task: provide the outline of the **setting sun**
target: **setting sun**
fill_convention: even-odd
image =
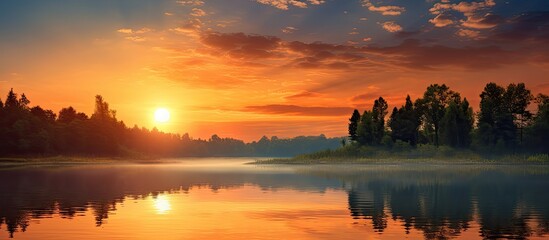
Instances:
[[[160,108],[156,110],[154,114],[154,118],[156,122],[163,123],[168,122],[170,119],[170,113],[167,109],[163,108]]]

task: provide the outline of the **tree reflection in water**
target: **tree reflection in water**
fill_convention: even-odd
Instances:
[[[229,189],[252,184],[264,190],[293,189],[301,191],[318,192],[334,189],[347,192],[350,215],[356,221],[371,220],[374,230],[382,235],[389,220],[400,220],[403,235],[414,229],[421,231],[426,239],[446,239],[456,237],[469,229],[471,224],[478,224],[480,228],[479,238],[509,238],[520,239],[548,234],[549,228],[549,174],[548,168],[508,166],[467,166],[453,167],[417,166],[413,167],[381,166],[341,167],[296,167],[291,170],[277,170],[276,168],[248,166],[237,169],[232,168],[225,170],[206,168],[197,169],[174,166],[119,165],[105,167],[95,166],[4,169],[0,171],[0,228],[4,228],[12,238],[15,232],[28,230],[32,219],[39,219],[57,214],[65,218],[75,218],[89,210],[93,213],[97,226],[105,224],[109,214],[117,211],[116,206],[126,198],[142,199],[153,194],[157,214],[165,213],[171,209],[168,197],[157,193],[174,190],[186,191],[195,186],[207,186],[212,189]]]

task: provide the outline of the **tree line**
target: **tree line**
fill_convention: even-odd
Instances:
[[[452,90],[444,84],[433,84],[428,86],[422,97],[413,101],[408,94],[403,107],[394,107],[386,122],[385,120],[388,113],[388,103],[381,97],[375,101],[371,110],[367,110],[362,113],[355,109],[349,120],[348,130],[350,142],[359,146],[390,146],[396,143],[406,143],[414,147],[419,144],[439,146],[443,145],[460,149],[467,149],[495,153],[515,153],[526,152],[549,153],[549,96],[540,93],[535,97],[524,83],[509,84],[506,88],[495,83],[488,83],[480,95],[481,100],[478,112],[474,112],[467,99],[461,97],[460,93]],[[533,114],[529,107],[532,102],[536,102],[537,106]]]
[[[182,135],[162,132],[155,128],[151,130],[139,126],[127,127],[124,122],[117,119],[115,110],[111,109],[108,103],[99,94],[95,98],[95,110],[91,116],[77,110],[70,106],[62,109],[57,114],[51,110],[44,109],[39,106],[30,106],[30,101],[25,94],[18,95],[11,88],[4,102],[0,98],[0,156],[50,156],[54,155],[87,156],[128,156],[143,157],[218,156],[293,156],[314,151],[329,149],[334,149],[340,146],[342,138],[328,138],[322,134],[318,136],[303,136],[287,139],[282,139],[275,136],[269,138],[265,136],[259,140],[247,143],[241,140],[230,138],[222,138],[214,134],[210,139],[193,139],[187,134]]]

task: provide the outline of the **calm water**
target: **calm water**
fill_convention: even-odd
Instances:
[[[549,239],[549,168],[536,166],[285,166],[265,166],[243,165],[253,159],[197,159],[178,162],[173,164],[33,167],[0,169],[0,239],[12,237],[16,239],[299,239],[488,239],[501,238],[524,239]]]

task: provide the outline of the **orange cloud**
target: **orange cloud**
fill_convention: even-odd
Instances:
[[[439,14],[445,11],[452,10],[457,11],[462,13],[466,16],[470,16],[473,15],[479,11],[487,9],[496,5],[495,0],[487,0],[479,2],[471,2],[463,1],[456,4],[452,4],[448,2],[437,3],[431,8],[428,10],[433,14]]]
[[[206,16],[206,12],[201,9],[197,8],[193,8],[191,11],[190,15],[196,17],[201,17]]]
[[[429,22],[430,22],[437,27],[444,27],[450,25],[454,23],[454,16],[447,12],[444,12],[439,14],[434,18],[429,20]]]
[[[177,3],[184,6],[200,6],[204,5],[204,1],[200,0],[179,0],[175,2]]]
[[[273,57],[277,55],[278,46],[281,41],[279,38],[266,36],[254,35],[246,35],[242,33],[225,34],[215,33],[206,33],[201,36],[201,42],[210,47],[218,54],[219,53],[228,55],[235,58],[264,58]]]
[[[117,32],[126,34],[130,34],[133,33],[133,30],[128,28],[121,28],[123,29],[118,29]]]
[[[294,27],[289,26],[287,27],[286,27],[280,30],[284,33],[289,34],[290,34],[298,30],[298,29]]]
[[[302,91],[302,92],[288,96],[285,97],[285,98],[290,100],[295,99],[309,98],[316,97],[320,97],[323,95],[321,94],[316,92],[306,91]]]
[[[227,56],[240,60],[248,65],[252,62],[256,62],[260,59],[270,59],[270,67],[290,67],[308,69],[359,69],[366,70],[375,66],[379,67],[385,65],[399,66],[414,69],[434,70],[444,67],[453,67],[465,69],[488,69],[516,63],[528,63],[527,55],[493,46],[475,47],[471,46],[461,47],[452,47],[441,45],[422,44],[419,40],[407,39],[400,45],[389,47],[363,47],[348,45],[340,45],[321,43],[306,43],[297,41],[287,42],[277,37],[257,35],[248,35],[241,33],[219,33],[211,32],[201,34],[201,42],[207,47],[210,54],[217,56]],[[460,31],[456,34],[465,37],[479,37],[475,31]]]
[[[294,105],[290,105],[272,104],[273,105],[253,106],[247,106],[243,111],[250,111],[258,113],[271,114],[293,115],[304,116],[343,116],[352,113],[353,108],[347,107],[307,107]]]
[[[290,6],[294,6],[300,8],[307,8],[307,3],[303,1],[297,0],[257,0],[257,2],[262,4],[269,5],[282,10],[288,10]],[[323,3],[323,1],[313,0],[311,2],[317,5]]]
[[[461,23],[465,27],[477,29],[483,29],[492,28],[503,22],[503,18],[501,16],[488,13],[488,14],[485,15],[480,17],[476,16],[469,16],[466,20]]]
[[[392,21],[387,22],[379,23],[385,30],[392,33],[402,31],[402,27],[396,23]]]
[[[363,6],[369,8],[367,9],[373,12],[378,12],[382,14],[383,15],[393,16],[400,15],[405,11],[405,7],[395,6],[374,6],[371,2],[370,0],[362,0],[362,4]]]
[[[152,29],[148,28],[143,28],[135,30],[134,30],[130,28],[121,28],[123,29],[118,29],[117,32],[125,34],[143,34],[152,31]]]
[[[468,38],[477,39],[479,37],[480,33],[479,31],[466,29],[460,29],[455,33],[459,36]]]

